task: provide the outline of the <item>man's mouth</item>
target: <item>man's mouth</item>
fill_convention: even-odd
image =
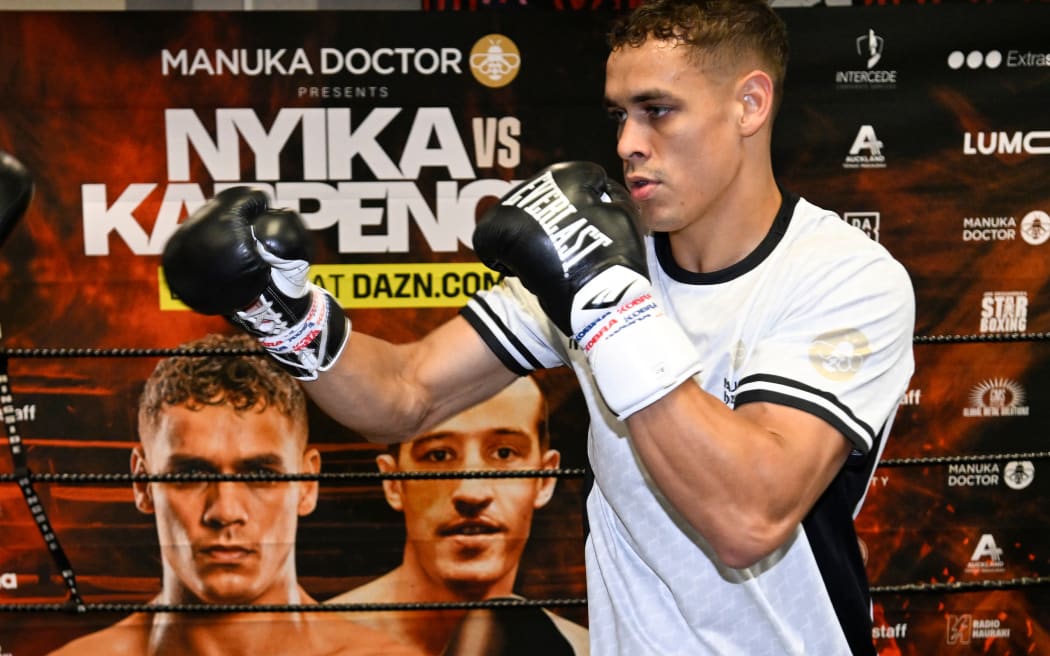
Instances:
[[[245,559],[253,554],[254,550],[244,546],[232,545],[211,545],[200,548],[198,552],[209,558],[217,561],[226,562],[236,562]]]
[[[489,522],[467,521],[465,522],[459,522],[442,527],[438,531],[439,536],[444,537],[467,536],[476,536],[497,534],[503,532],[502,528],[495,524]]]
[[[637,201],[645,200],[650,197],[657,184],[655,180],[641,177],[632,176],[627,178],[626,185],[633,199]]]

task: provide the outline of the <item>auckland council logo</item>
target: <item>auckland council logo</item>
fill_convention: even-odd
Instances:
[[[847,169],[870,168],[886,168],[886,158],[883,152],[883,142],[878,138],[872,125],[861,125],[843,163],[843,167]]]

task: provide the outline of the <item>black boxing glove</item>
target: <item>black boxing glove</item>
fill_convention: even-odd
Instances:
[[[595,382],[608,406],[622,419],[652,403],[701,370],[697,349],[675,320],[668,316],[654,295],[648,276],[643,239],[638,230],[638,213],[625,188],[609,178],[599,165],[588,162],[565,162],[549,166],[508,193],[483,215],[473,235],[474,250],[485,265],[509,276],[515,276],[535,295],[548,317],[586,353]]]
[[[28,172],[20,162],[8,153],[0,151],[0,247],[4,243],[16,224],[26,212],[34,191],[34,184]]]
[[[288,209],[270,209],[268,196],[258,188],[234,187],[217,194],[189,217],[166,242],[161,261],[170,290],[189,307],[202,314],[221,315],[255,337],[276,361],[299,380],[312,380],[332,366],[345,347],[351,331],[350,319],[329,292],[309,282],[309,233],[298,214]]]

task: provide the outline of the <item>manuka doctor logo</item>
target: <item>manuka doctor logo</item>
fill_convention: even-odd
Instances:
[[[1040,246],[1050,239],[1050,215],[1040,209],[1027,212],[1019,221],[1013,215],[989,216],[972,216],[963,218],[962,241],[1012,241],[1019,237],[1026,243],[1033,246]]]
[[[997,486],[1000,482],[1000,471],[998,463],[993,462],[975,463],[949,464],[947,483],[948,487],[980,487]]]
[[[1017,223],[1014,216],[973,216],[963,218],[962,240],[966,242],[973,241],[1011,241],[1015,239],[1017,234]]]
[[[1050,239],[1050,215],[1043,211],[1039,210],[1035,210],[1028,213],[1022,218],[1020,226],[1020,232],[1021,236],[1026,243],[1035,246],[1041,245]]]
[[[346,73],[357,75],[463,75],[463,52],[454,48],[383,47],[372,49],[356,47],[346,49],[324,47],[314,52],[302,48],[290,49],[281,48],[199,49],[162,50],[160,54],[161,75],[186,77],[197,76],[261,76],[328,75]]]
[[[509,38],[500,34],[490,34],[479,39],[474,45],[470,54],[470,65],[471,71],[477,81],[490,88],[497,88],[505,86],[514,80],[520,70],[521,58],[517,45]]]
[[[835,72],[835,81],[838,89],[895,89],[897,81],[897,71],[875,68],[883,57],[885,41],[883,37],[877,35],[873,29],[869,29],[867,33],[855,38],[854,42],[856,54],[863,61],[864,69],[840,70]]]
[[[847,169],[866,168],[886,168],[886,159],[882,152],[883,142],[878,138],[872,125],[861,125],[842,166]]]
[[[1035,467],[1032,461],[1026,460],[1020,461],[1010,461],[1005,464],[1003,471],[1003,479],[1005,484],[1010,488],[1016,490],[1021,490],[1026,488],[1033,482],[1035,474]]]

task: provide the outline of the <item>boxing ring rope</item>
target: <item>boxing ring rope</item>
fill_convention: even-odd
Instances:
[[[11,358],[84,358],[165,357],[181,355],[248,355],[265,353],[256,349],[166,349],[28,348],[0,349],[0,405],[15,472],[0,474],[0,484],[14,483],[18,485],[51,557],[67,588],[68,596],[64,603],[38,603],[0,604],[0,613],[70,612],[155,613],[330,612],[364,612],[430,610],[461,610],[524,607],[586,607],[586,598],[536,599],[493,599],[470,602],[431,602],[376,604],[290,604],[280,605],[88,603],[84,601],[78,591],[75,572],[55,533],[33,483],[223,482],[355,481],[393,479],[516,478],[532,477],[581,478],[587,474],[586,468],[503,471],[417,472],[341,472],[306,474],[230,474],[208,473],[180,474],[150,474],[34,473],[30,470],[15,416],[7,365]],[[955,593],[989,590],[1017,589],[1050,585],[1050,576],[979,581],[917,582],[870,587],[872,595],[946,592]],[[1050,460],[1050,451],[1037,452],[985,454],[888,459],[879,462],[878,468],[923,465],[942,465],[991,460]],[[914,344],[943,344],[1042,341],[1050,340],[1050,332],[1030,333],[914,336]]]

